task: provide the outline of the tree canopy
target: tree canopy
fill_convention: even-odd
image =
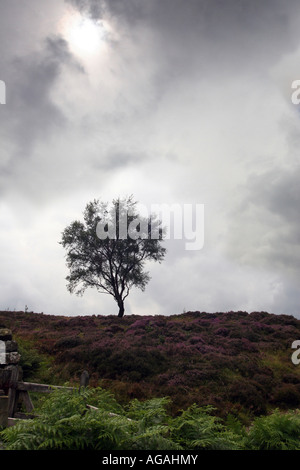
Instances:
[[[100,292],[112,295],[119,307],[119,317],[123,316],[125,311],[124,302],[133,286],[143,290],[150,279],[149,273],[144,269],[146,261],[156,261],[161,262],[165,256],[166,250],[162,245],[164,229],[155,214],[144,216],[137,211],[137,202],[131,197],[114,199],[111,204],[96,199],[86,205],[83,215],[83,222],[76,220],[66,227],[62,233],[61,245],[66,249],[66,262],[70,272],[67,278],[69,291],[81,296],[88,287],[96,288]]]

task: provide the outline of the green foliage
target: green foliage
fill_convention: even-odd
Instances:
[[[116,400],[114,396],[110,391],[103,389],[99,387],[92,390],[94,391],[89,390],[89,392],[85,391],[80,393],[88,393],[88,394],[89,404],[96,407],[107,411],[113,413],[123,414],[124,412],[122,407]]]
[[[140,406],[135,402],[127,413],[137,419],[130,418],[109,392],[98,388],[85,390],[81,393],[55,390],[38,411],[38,417],[34,419],[21,421],[14,426],[4,430],[1,434],[7,450],[80,450],[97,450],[146,449],[157,450],[176,449],[181,448],[176,444],[166,437],[169,431],[167,426],[163,424],[166,414],[163,408],[165,400],[159,401],[154,400]],[[97,409],[86,408],[87,401],[97,405]]]
[[[44,402],[38,411],[38,418],[18,422],[15,426],[5,429],[2,433],[2,437],[6,445],[6,450],[39,450],[43,449],[50,450],[77,450],[81,449],[90,450],[105,449],[109,450],[118,448],[126,438],[131,424],[124,415],[114,415],[111,410],[120,410],[120,407],[109,393],[98,389],[88,389],[80,392],[76,390],[74,392],[58,390],[54,390],[48,400]],[[99,410],[87,409],[86,404],[87,400],[103,405]]]
[[[156,398],[144,401],[133,400],[125,409],[115,399],[111,393],[100,388],[90,388],[80,391],[54,390],[48,399],[44,401],[36,411],[39,415],[33,419],[19,421],[15,426],[4,429],[0,433],[3,450],[300,450],[300,412],[290,412],[283,414],[276,410],[270,415],[256,418],[248,430],[233,416],[229,415],[225,423],[219,418],[213,415],[214,408],[209,406],[200,407],[195,404],[175,417],[170,416],[168,409],[170,402],[169,398]]]
[[[179,450],[183,448],[177,443],[170,439],[171,429],[172,425],[167,412],[167,408],[170,402],[169,398],[165,397],[166,398],[156,398],[144,401],[143,402],[136,399],[132,400],[128,408],[127,415],[130,419],[133,419],[136,424],[135,433],[131,440],[131,448],[138,450]]]
[[[18,350],[21,356],[20,365],[22,367],[23,373],[26,379],[30,373],[34,374],[40,368],[42,360],[38,353],[33,347],[29,346],[29,343],[18,339]]]
[[[46,380],[52,378],[49,371],[49,366],[51,366],[52,358],[43,354],[38,351],[30,341],[17,338],[18,347],[18,351],[21,357],[19,365],[22,369],[23,373],[23,380],[28,381],[33,378],[37,381],[41,380],[39,379]]]
[[[38,411],[38,417],[34,419],[21,421],[13,427],[5,429],[1,434],[7,450],[39,450],[43,449],[54,450],[76,449],[93,450],[169,450],[192,449],[214,449],[239,448],[238,444],[234,442],[234,434],[230,431],[226,431],[216,418],[209,415],[210,409],[203,409],[193,406],[179,417],[171,418],[168,414],[166,409],[170,402],[168,398],[153,399],[142,402],[133,400],[127,410],[123,409],[109,392],[98,389],[87,389],[80,393],[67,391],[55,390]],[[87,402],[97,404],[97,408],[87,408]]]
[[[170,398],[164,397],[162,398],[155,398],[148,400],[142,402],[136,399],[132,400],[128,408],[127,416],[135,420],[139,420],[143,425],[145,427],[153,425],[160,425],[166,423],[168,414],[166,409],[170,402]]]
[[[195,450],[235,450],[242,449],[242,443],[240,437],[222,424],[220,419],[210,414],[213,410],[211,406],[198,407],[195,403],[185,411],[183,411],[181,415],[173,420],[172,425],[172,431],[171,435],[174,441],[180,444],[184,449]]]
[[[135,422],[135,433],[132,437],[131,442],[131,448],[138,450],[179,450],[183,448],[177,443],[170,439],[171,422],[169,422],[168,414],[166,409],[170,402],[169,398],[155,398],[141,402],[136,399],[132,400],[128,408],[127,416]]]
[[[271,415],[260,417],[255,419],[246,439],[246,448],[253,450],[300,450],[300,416],[299,412],[291,412],[283,414],[279,410],[275,410]]]
[[[231,430],[234,434],[241,436],[241,437],[243,440],[246,436],[246,432],[245,428],[240,420],[235,416],[229,413],[226,418],[225,423],[226,428]]]

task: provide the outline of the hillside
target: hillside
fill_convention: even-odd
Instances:
[[[0,315],[0,325],[11,329],[20,349],[25,380],[39,381],[54,383],[76,382],[83,368],[90,372],[92,386],[100,385],[113,391],[119,400],[125,402],[131,398],[144,398],[168,396],[172,399],[174,412],[195,403],[199,405],[213,405],[221,417],[231,413],[240,417],[246,421],[254,416],[265,414],[275,408],[288,409],[300,407],[300,367],[293,364],[291,360],[293,341],[300,339],[300,321],[291,316],[270,314],[265,312],[236,312],[218,313],[192,312],[169,316],[126,316],[121,319],[114,316],[83,316],[71,317],[32,313],[2,311]]]

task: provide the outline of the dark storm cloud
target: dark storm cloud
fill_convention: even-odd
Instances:
[[[287,169],[279,171],[273,171],[256,180],[254,183],[254,191],[256,194],[257,203],[261,200],[263,200],[268,210],[280,218],[283,222],[291,227],[296,226],[298,235],[298,242],[300,242],[300,223],[299,216],[300,194],[300,187],[299,183],[300,179],[300,167],[291,169]]]
[[[129,167],[133,164],[135,167],[145,161],[147,157],[143,152],[135,153],[137,152],[124,152],[115,150],[113,151],[108,151],[105,157],[100,160],[98,159],[92,159],[91,163],[96,169],[111,170],[116,170],[119,168]]]
[[[59,132],[67,123],[66,119],[58,104],[53,101],[52,94],[63,67],[68,67],[82,74],[83,69],[74,59],[70,53],[66,41],[57,36],[46,38],[42,49],[26,55],[14,58],[5,67],[7,88],[7,103],[0,116],[1,122],[1,137],[4,142],[10,139],[13,143],[14,150],[10,154],[9,159],[2,163],[1,174],[7,185],[8,178],[16,172],[20,161],[30,158],[34,146],[39,142],[45,142],[55,132]]]
[[[217,0],[153,0],[149,1],[131,0],[66,0],[81,11],[88,12],[93,18],[98,19],[104,16],[111,17],[128,28],[129,34],[135,35],[137,27],[147,27],[152,29],[155,33],[157,59],[163,53],[169,55],[168,59],[174,66],[186,64],[195,65],[195,58],[198,65],[203,65],[203,70],[213,63],[224,66],[228,60],[233,61],[238,60],[238,66],[245,66],[255,60],[258,67],[258,60],[269,62],[279,57],[286,48],[294,48],[297,44],[296,34],[290,24],[295,12],[299,12],[299,7],[296,0],[285,1],[279,0],[252,1],[246,0],[229,0],[225,1]],[[203,59],[210,62],[203,63]]]
[[[60,74],[62,66],[66,65],[74,67],[78,70],[82,70],[69,53],[66,41],[59,37],[46,38],[44,48],[39,52],[31,54],[27,56],[14,59],[11,65],[9,83],[7,94],[7,105],[5,117],[15,138],[22,148],[22,152],[26,153],[26,149],[30,150],[31,145],[36,139],[45,138],[48,132],[61,126],[64,122],[64,117],[58,106],[53,101],[51,97],[51,93]]]
[[[230,244],[230,253],[248,264],[255,264],[271,269],[277,269],[286,274],[300,275],[300,221],[299,217],[300,197],[300,188],[299,184],[300,174],[300,165],[289,168],[273,169],[262,174],[249,177],[241,203],[237,207],[230,225],[230,234],[228,240]]]

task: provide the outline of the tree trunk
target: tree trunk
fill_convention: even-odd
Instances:
[[[118,317],[121,317],[119,318],[123,317],[125,310],[124,306],[124,302],[125,301],[121,300],[119,301],[118,302],[119,310]]]

